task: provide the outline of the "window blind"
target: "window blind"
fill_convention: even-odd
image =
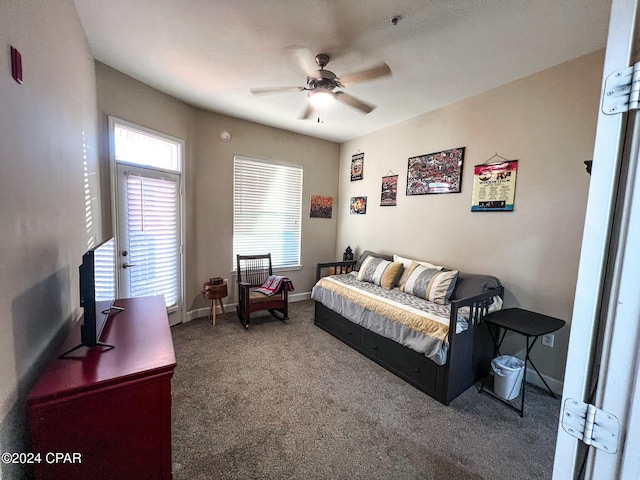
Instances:
[[[233,269],[236,269],[236,255],[246,255],[271,253],[273,268],[300,266],[302,187],[303,167],[283,164],[245,157],[236,156],[234,160],[234,213],[233,236]]]
[[[164,295],[167,308],[177,305],[179,284],[178,271],[179,240],[178,233],[178,185],[174,179],[159,179],[127,174],[127,199],[128,205],[127,220],[129,232],[128,263],[136,265],[129,270],[130,280],[130,292],[133,297],[153,295]]]
[[[94,261],[95,301],[113,301],[116,297],[116,262],[115,239],[111,238],[94,250]]]

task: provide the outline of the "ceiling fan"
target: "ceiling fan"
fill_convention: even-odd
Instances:
[[[367,114],[374,110],[375,106],[364,102],[338,89],[347,87],[354,84],[373,80],[384,76],[391,75],[391,70],[386,63],[381,63],[367,69],[340,77],[334,73],[324,68],[329,62],[330,58],[328,54],[320,53],[315,56],[315,62],[321,69],[310,72],[307,78],[307,83],[305,87],[293,86],[286,87],[264,88],[250,89],[254,95],[278,93],[298,92],[307,91],[309,101],[306,108],[299,118],[308,120],[315,111],[325,108],[336,100]]]

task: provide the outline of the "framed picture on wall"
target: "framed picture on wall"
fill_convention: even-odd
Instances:
[[[477,165],[474,168],[474,176],[471,211],[514,211],[514,206],[516,179],[517,174],[518,160],[508,160],[503,162]]]
[[[380,206],[396,206],[397,191],[398,175],[391,175],[389,176],[382,177],[381,198]]]
[[[350,202],[350,214],[366,214],[367,198],[366,196],[360,196],[358,197],[351,197]]]
[[[332,216],[333,197],[329,196],[315,195],[311,195],[310,204],[310,218],[331,218]]]
[[[364,153],[357,153],[352,155],[351,168],[351,181],[362,180],[363,178],[364,157]]]
[[[406,195],[412,195],[438,194],[445,193],[460,193],[461,189],[461,179],[465,147],[460,147],[439,152],[427,154],[409,158],[408,163]]]

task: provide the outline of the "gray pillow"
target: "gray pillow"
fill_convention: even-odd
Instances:
[[[354,268],[355,271],[359,271],[360,267],[367,256],[372,256],[383,259],[388,261],[393,262],[393,255],[389,255],[373,252],[365,249],[358,259]]]
[[[459,272],[456,270],[449,270],[445,271],[429,268],[419,264],[416,261],[412,262],[411,271],[405,283],[401,288],[402,291],[438,304],[446,305],[450,302],[450,298],[454,289]]]

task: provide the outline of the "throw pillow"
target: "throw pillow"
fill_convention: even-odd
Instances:
[[[393,262],[372,256],[368,256],[363,262],[357,276],[359,280],[364,281],[378,285],[388,290],[394,288],[402,272],[403,266],[401,262]]]
[[[413,261],[406,283],[400,288],[405,292],[435,303],[445,305],[449,303],[459,272],[456,270],[446,271],[442,271],[426,267]]]
[[[437,266],[427,262],[415,260],[399,256],[394,254],[393,257],[393,262],[402,262],[404,267],[403,273],[398,281],[397,285],[400,289],[405,283],[411,271],[411,267],[413,262],[415,262],[426,267],[438,270],[441,270],[445,267],[441,266]]]
[[[359,271],[364,261],[367,257],[371,256],[384,259],[384,260],[393,261],[393,256],[374,252],[373,251],[365,250],[359,257],[354,268],[355,271]]]

